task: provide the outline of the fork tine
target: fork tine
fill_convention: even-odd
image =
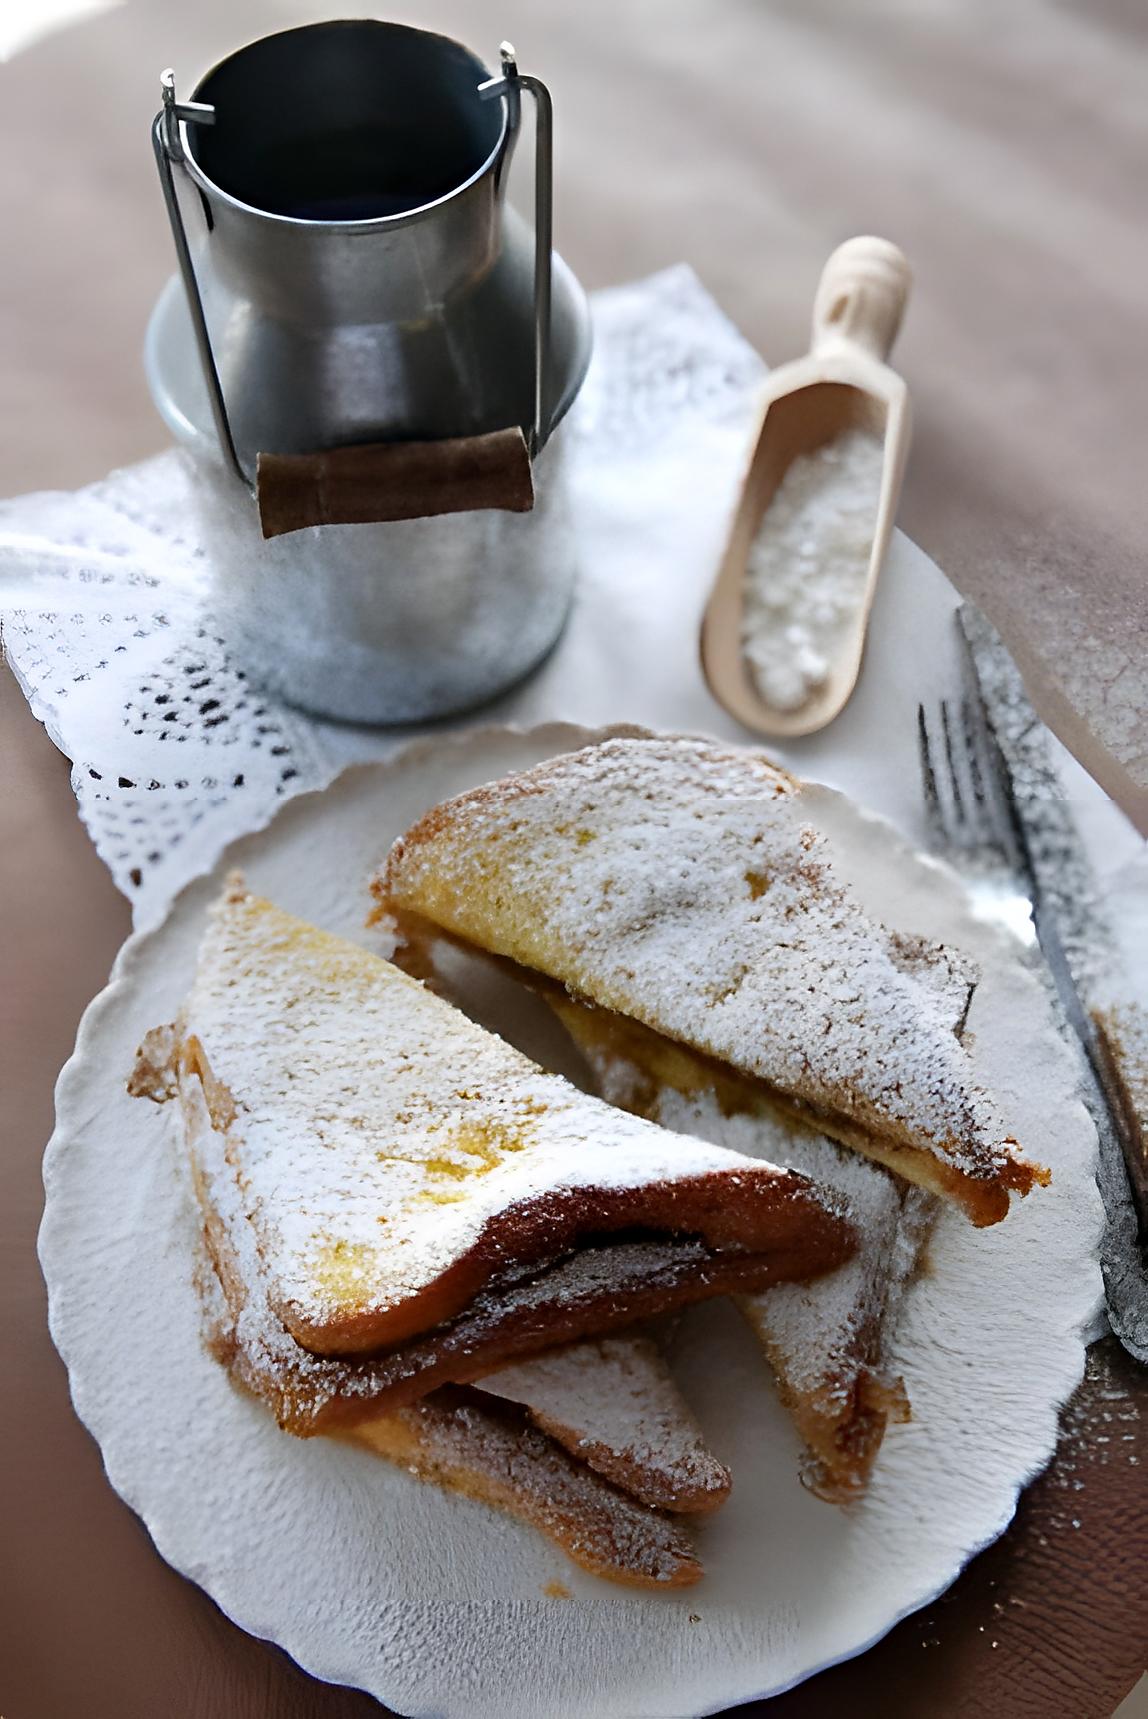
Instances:
[[[941,722],[944,740],[944,749],[948,770],[948,778],[957,825],[964,827],[968,822],[958,763],[959,743],[954,740],[954,725],[951,719],[949,700],[943,699],[940,704]]]
[[[961,704],[962,729],[964,737],[967,763],[974,801],[983,814],[988,812],[989,805],[977,742],[976,714],[969,699],[965,698]]]
[[[935,718],[928,717],[922,704],[918,708],[918,746],[927,825],[946,847],[967,850],[992,850],[1012,858],[1006,814],[993,791],[990,754],[981,748],[988,743],[988,731],[977,728],[977,711],[967,698],[938,701]]]
[[[1009,802],[998,777],[997,743],[986,715],[974,694],[938,701],[933,715],[927,715],[924,705],[918,705],[917,731],[924,812],[933,845],[962,876],[980,915],[1000,925],[1030,945],[1034,939],[1033,894],[1026,880],[1031,876],[1011,835]]]
[[[924,705],[919,703],[917,717],[919,761],[927,822],[936,830],[943,830],[943,820]]]
[[[986,839],[1003,852],[1015,864],[1021,862],[1021,852],[1006,793],[1001,778],[1003,765],[980,699],[966,699],[966,748],[969,771],[974,782]]]

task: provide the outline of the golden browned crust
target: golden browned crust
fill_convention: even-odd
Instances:
[[[686,1487],[652,1463],[644,1463],[629,1453],[620,1453],[604,1443],[563,1425],[553,1418],[534,1409],[531,1414],[532,1422],[558,1444],[604,1478],[631,1496],[652,1507],[692,1516],[712,1514],[727,1501],[732,1485],[731,1471],[714,1461],[709,1471],[707,1483]]]
[[[700,1175],[629,1189],[566,1188],[508,1206],[485,1225],[474,1246],[424,1290],[384,1316],[369,1310],[316,1328],[273,1300],[272,1307],[294,1339],[311,1354],[334,1357],[373,1355],[384,1349],[408,1356],[418,1352],[419,1340],[453,1322],[465,1326],[471,1305],[514,1265],[516,1277],[543,1270],[587,1241],[621,1234],[696,1238],[706,1246],[706,1265],[693,1272],[693,1294],[689,1293],[684,1271],[668,1306],[722,1292],[716,1283],[745,1285],[818,1276],[851,1255],[856,1244],[851,1222],[831,1209],[804,1176],[748,1163],[733,1185],[724,1177]],[[192,1082],[202,1090],[212,1124],[224,1139],[237,1114],[234,1096],[214,1077],[199,1039],[164,1028],[145,1039],[129,1086],[135,1093],[163,1098]],[[595,1311],[587,1306],[579,1319],[572,1314],[548,1343],[526,1338],[528,1347],[551,1346],[595,1331]],[[634,1292],[640,1306],[622,1303],[611,1310],[610,1329],[663,1310],[659,1298]],[[157,1069],[157,1049],[162,1046],[169,1063]],[[507,1317],[508,1336],[516,1331],[516,1321]],[[516,1344],[507,1353],[525,1352]]]
[[[828,1503],[846,1504],[864,1495],[889,1423],[906,1423],[912,1418],[907,1391],[899,1378],[885,1380],[864,1359],[874,1352],[880,1333],[859,1329],[854,1346],[857,1364],[848,1371],[824,1378],[817,1388],[796,1389],[791,1383],[784,1355],[773,1348],[760,1321],[752,1322],[772,1368],[780,1397],[809,1453],[801,1471],[806,1487]]]
[[[758,1052],[750,1012],[760,1001],[786,1070],[783,1088],[819,1128],[961,1206],[977,1226],[1000,1221],[1013,1191],[1023,1194],[1048,1181],[1048,1171],[1022,1157],[983,1093],[935,1038],[936,958],[945,953],[919,939],[895,937],[854,909],[838,929],[833,913],[847,901],[823,854],[805,859],[819,839],[810,827],[770,823],[769,805],[800,795],[802,784],[761,756],[674,737],[649,735],[589,747],[473,789],[432,808],[395,842],[371,885],[375,919],[398,913],[421,914],[442,930],[544,972],[577,993],[732,1062],[752,1076],[773,1078]],[[910,993],[889,989],[890,1007],[875,1011],[888,1035],[872,1084],[856,1075],[850,1034],[858,1023],[846,1013],[839,1036],[827,1029],[822,1047],[816,1002],[805,1005],[810,1037],[803,1047],[769,1011],[719,933],[735,923],[758,923],[743,901],[773,892],[779,878],[805,902],[813,957],[825,971],[867,942],[930,997],[927,1026],[914,1037]],[[729,834],[724,810],[744,800],[761,804],[763,827],[755,837],[745,819],[735,838],[716,842],[714,870],[702,878],[695,919],[701,943],[682,980],[689,1008],[679,1009],[651,952],[662,899],[678,939],[689,915],[675,861],[697,868],[696,823],[714,814],[716,832]],[[629,971],[617,949],[599,961],[594,931],[581,932],[567,904],[592,915],[595,889],[603,890],[603,912],[632,945],[640,973]],[[651,800],[649,827],[666,832],[666,866],[660,869],[654,849],[626,833],[648,834],[643,806]],[[720,945],[720,990],[705,991],[706,938],[711,933]],[[775,836],[774,872],[760,876],[752,858],[766,831]],[[724,865],[729,868],[729,921],[712,885]],[[901,1040],[905,1042],[905,1085],[891,1076]],[[896,1010],[909,1016],[908,1028],[897,1035]],[[775,952],[792,948],[781,936],[767,946]],[[787,984],[786,957],[778,955],[779,979]],[[745,1050],[731,1049],[739,1033]]]
[[[538,772],[524,771],[478,786],[431,807],[391,845],[382,872],[370,880],[369,888],[376,901],[369,924],[385,917],[392,911],[395,881],[407,855],[421,847],[431,846],[440,834],[454,828],[460,806],[479,811],[485,808],[505,809],[519,800],[548,793],[551,787],[543,765]],[[799,779],[761,754],[746,753],[739,756],[743,768],[757,775],[779,796],[799,793],[802,784]],[[632,738],[652,741],[665,738],[643,730],[635,730]]]
[[[704,1572],[684,1525],[624,1496],[531,1425],[522,1411],[469,1391],[447,1388],[412,1406],[361,1422],[345,1435],[423,1479],[514,1515],[558,1545],[577,1565],[598,1577],[636,1588],[663,1590],[694,1585]]]
[[[989,1227],[1008,1215],[1010,1190],[1025,1195],[1035,1186],[1048,1186],[1050,1170],[1021,1156],[1015,1138],[1010,1135],[1003,1143],[1010,1151],[993,1170],[968,1171],[892,1134],[867,1128],[853,1118],[816,1107],[756,1077],[721,1062],[708,1053],[580,996],[573,988],[507,957],[483,950],[413,910],[390,903],[384,908],[381,895],[372,918],[388,918],[398,938],[393,961],[420,979],[433,973],[433,945],[440,941],[494,963],[542,995],[561,1013],[563,1000],[604,1017],[622,1042],[627,1034],[659,1041],[658,1082],[686,1092],[697,1089],[698,1082],[684,1073],[687,1065],[706,1071],[705,1084],[728,1098],[732,1109],[737,1107],[736,1091],[752,1092],[782,1113],[871,1158],[903,1178],[961,1206],[976,1227]],[[675,1066],[669,1050],[676,1045],[684,1058]],[[649,1045],[637,1061],[648,1061]]]
[[[855,1324],[842,1366],[822,1373],[816,1386],[796,1388],[786,1354],[770,1341],[768,1322],[752,1316],[752,1302],[741,1303],[770,1363],[783,1402],[808,1451],[802,1478],[810,1490],[828,1502],[845,1504],[864,1494],[888,1425],[911,1419],[908,1395],[901,1380],[887,1377],[877,1363],[882,1343],[882,1323],[876,1302],[868,1318]],[[626,1067],[625,1108],[657,1120],[662,1096],[668,1088],[688,1098],[710,1094],[726,1116],[767,1114],[808,1127],[810,1114],[765,1084],[626,1017],[580,1000],[549,977],[525,970],[503,957],[483,956],[537,992],[565,1025],[575,1045],[588,1054],[593,1068],[595,1049]],[[395,920],[402,939],[395,961],[417,967],[422,977],[435,982],[434,942],[458,942],[405,912]]]
[[[445,1383],[468,1383],[511,1362],[592,1335],[605,1334],[719,1294],[747,1292],[808,1275],[810,1238],[777,1211],[778,1232],[768,1253],[747,1254],[712,1252],[694,1239],[647,1240],[636,1251],[626,1238],[584,1252],[591,1269],[584,1282],[571,1287],[568,1261],[506,1290],[477,1296],[463,1314],[425,1334],[368,1357],[319,1357],[304,1349],[266,1304],[266,1289],[248,1281],[226,1222],[214,1202],[194,1149],[189,1152],[194,1189],[202,1211],[204,1241],[223,1293],[228,1313],[214,1334],[212,1349],[246,1391],[266,1402],[283,1428],[306,1437],[416,1400]],[[852,1227],[836,1221],[824,1232],[819,1260],[826,1270],[852,1253]],[[809,1206],[816,1226],[821,1208]],[[260,1314],[251,1337],[253,1307]]]
[[[701,1578],[702,1568],[684,1525],[643,1503],[646,1475],[616,1467],[613,1486],[528,1422],[524,1412],[477,1391],[447,1386],[416,1402],[389,1407],[377,1400],[340,1405],[356,1418],[337,1415],[303,1424],[283,1423],[286,1431],[327,1434],[356,1442],[423,1480],[505,1511],[540,1532],[589,1573],[624,1585],[654,1589],[689,1585]],[[260,1363],[239,1337],[238,1320],[248,1296],[223,1224],[206,1198],[202,1177],[194,1177],[204,1216],[204,1250],[194,1277],[204,1304],[207,1345],[239,1386],[273,1407],[284,1405],[290,1393],[289,1369],[280,1368],[273,1382],[269,1356]],[[636,1482],[634,1497],[622,1497],[628,1477]]]
[[[732,1483],[731,1471],[707,1448],[702,1431],[674,1383],[659,1340],[651,1330],[631,1330],[614,1338],[586,1340],[483,1377],[475,1387],[481,1396],[516,1403],[525,1409],[533,1423],[574,1457],[642,1503],[680,1515],[709,1515],[728,1499]],[[672,1321],[657,1322],[663,1331]]]
[[[415,1401],[446,1383],[469,1383],[507,1364],[579,1339],[626,1329],[644,1319],[723,1294],[751,1293],[793,1277],[801,1262],[793,1257],[706,1256],[666,1243],[657,1260],[647,1259],[642,1276],[630,1280],[611,1270],[611,1249],[601,1251],[603,1284],[573,1298],[559,1288],[552,1298],[547,1295],[548,1272],[535,1281],[535,1298],[502,1309],[484,1300],[448,1325],[376,1357],[321,1361],[299,1348],[293,1361],[238,1342],[234,1320],[217,1352],[243,1387],[266,1402],[283,1428],[303,1437],[352,1423],[374,1412]],[[211,1256],[237,1318],[246,1298],[222,1225],[209,1217],[205,1230]]]
[[[812,1194],[812,1184],[798,1173],[746,1168],[734,1188],[722,1179],[704,1175],[628,1189],[563,1188],[507,1207],[489,1219],[474,1246],[428,1286],[391,1313],[367,1311],[314,1326],[289,1305],[275,1305],[286,1326],[303,1347],[316,1355],[353,1358],[414,1340],[452,1320],[463,1318],[474,1299],[504,1276],[510,1261],[518,1271],[540,1271],[595,1238],[616,1235],[698,1237],[715,1260],[755,1261],[749,1276],[768,1269],[768,1281],[815,1277],[837,1265],[854,1252],[853,1231],[848,1220],[833,1213]]]
[[[752,1302],[739,1298],[769,1361],[784,1405],[808,1451],[801,1475],[809,1489],[827,1502],[845,1504],[864,1494],[888,1424],[911,1419],[908,1395],[901,1379],[886,1379],[873,1365],[881,1350],[882,1322],[877,1306],[851,1330],[847,1354],[839,1368],[823,1372],[816,1386],[795,1386],[786,1352],[770,1341],[768,1321],[752,1315]],[[799,1115],[793,1107],[759,1083],[657,1034],[646,1026],[578,1002],[547,980],[544,985],[547,1000],[579,1044],[587,1030],[605,1029],[607,1046],[640,1077],[625,1101],[627,1107],[657,1118],[661,1093],[668,1088],[687,1096],[711,1093],[726,1116],[775,1113],[782,1118]]]

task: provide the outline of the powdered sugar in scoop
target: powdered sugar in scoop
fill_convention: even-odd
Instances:
[[[751,546],[746,569],[742,629],[743,648],[759,691],[767,703],[782,711],[797,711],[825,682],[863,601],[877,516],[884,457],[883,442],[868,431],[853,428],[791,463],[771,500]]]

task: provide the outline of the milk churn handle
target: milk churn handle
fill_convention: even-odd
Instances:
[[[245,488],[254,496],[253,482],[244,471],[236,449],[192,257],[175,184],[174,167],[184,163],[184,152],[179,133],[179,121],[203,124],[215,124],[215,109],[210,104],[176,102],[174,73],[169,69],[162,74],[161,83],[163,104],[152,125],[153,148],[200,361],[207,388],[213,420],[225,461]]]
[[[527,440],[532,459],[542,450],[548,438],[547,405],[549,394],[553,204],[553,111],[549,90],[541,80],[518,71],[515,49],[505,41],[500,48],[502,75],[478,85],[481,99],[507,98],[513,123],[520,92],[524,90],[534,97],[536,113],[535,166],[534,342],[533,365],[533,423]]]
[[[471,439],[476,448],[458,465],[465,444],[418,444],[415,453],[424,466],[441,465],[456,476],[454,499],[444,495],[430,505],[425,498],[412,514],[410,500],[396,512],[375,512],[374,518],[400,518],[479,507],[499,507],[520,511],[533,505],[530,463],[548,440],[552,254],[552,104],[548,88],[537,78],[519,73],[513,48],[505,42],[501,49],[502,75],[478,86],[481,99],[507,98],[514,130],[521,90],[531,93],[536,103],[534,307],[533,330],[533,421],[524,439],[518,429]],[[265,512],[263,492],[274,474],[278,487],[301,483],[294,462],[260,456],[261,471],[255,484],[244,470],[237,451],[176,188],[174,169],[185,160],[179,122],[214,124],[216,115],[210,104],[177,102],[172,71],[161,76],[163,104],[151,127],[154,152],[218,440],[228,467]],[[386,449],[345,449],[352,469],[343,472],[336,453],[322,456],[324,507],[302,517],[296,496],[290,524],[264,522],[266,536],[307,524],[369,519],[359,492],[368,475],[363,456],[391,457]],[[374,481],[381,482],[384,472],[371,470]],[[304,466],[320,456],[300,456]]]

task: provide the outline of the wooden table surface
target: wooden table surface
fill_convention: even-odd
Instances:
[[[1140,378],[1148,340],[1148,231],[1143,202],[1148,16],[1137,0],[877,0],[864,8],[843,0],[633,0],[540,10],[523,0],[446,0],[392,14],[454,33],[491,55],[503,35],[554,88],[558,117],[558,244],[590,286],[686,259],[771,360],[801,348],[815,276],[831,245],[855,230],[885,231],[913,256],[918,284],[898,358],[916,393],[918,432],[902,521],[999,623],[1019,657],[1042,712],[1105,784],[1148,828],[1148,699],[1144,698],[1147,394]],[[50,1344],[34,1247],[53,1078],[128,926],[128,914],[79,826],[66,769],[6,674],[0,676],[0,1090],[4,1097],[0,1184],[0,1483],[3,1493],[0,1713],[7,1719],[280,1719],[344,1719],[381,1711],[367,1697],[314,1684],[276,1650],[245,1637],[157,1557],[144,1531],[103,1480],[98,1452],[70,1411],[65,1374]],[[4,239],[0,362],[1,488],[72,487],[163,445],[140,375],[141,326],[171,262],[146,137],[161,67],[174,63],[184,82],[243,38],[339,8],[156,0],[124,7],[42,42],[0,69],[0,194]],[[1087,1381],[1067,1414],[1058,1462],[1022,1499],[1017,1521],[936,1606],[902,1624],[873,1652],[769,1705],[777,1719],[848,1713],[892,1719],[1104,1719],[1148,1661],[1148,1455],[1143,1444],[1146,1380],[1110,1341],[1092,1350]]]

